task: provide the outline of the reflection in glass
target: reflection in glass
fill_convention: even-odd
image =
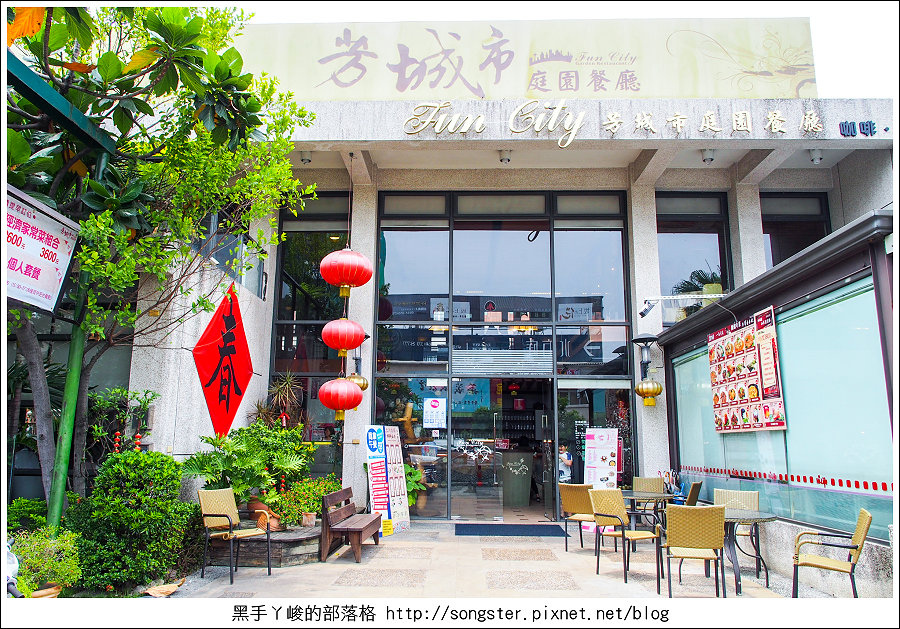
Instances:
[[[628,329],[624,326],[565,326],[557,328],[556,356],[557,360],[557,373],[563,375],[626,375],[628,371]]]
[[[381,237],[379,268],[380,293],[379,320],[449,320],[449,233],[445,231],[427,231],[383,230]]]
[[[531,374],[547,374],[553,372],[552,327],[534,325],[529,321],[520,321],[519,325],[505,326],[453,326],[453,348],[454,372],[461,374],[503,374],[508,373]]]
[[[827,235],[827,228],[824,221],[769,221],[763,220],[764,247],[767,269],[783,261],[816,242]]]
[[[489,223],[471,223],[457,222],[455,226],[453,248],[453,276],[454,280],[453,321],[488,321],[493,322],[518,320],[527,315],[527,319],[546,321],[551,319],[550,304],[549,224],[545,221],[516,222],[505,221]]]
[[[624,265],[623,260],[622,235],[620,231],[557,231],[555,233],[554,253],[556,277],[557,312],[555,319],[560,322],[589,321],[625,321]]]
[[[332,252],[343,248],[345,244],[345,232],[285,232],[286,239],[281,245],[283,259],[280,282],[278,306],[278,320],[317,320],[326,321],[341,317],[343,310],[343,301],[339,296],[337,290],[323,280],[319,271],[319,265],[323,257]]]
[[[403,448],[404,463],[422,472],[421,482],[426,486],[426,490],[420,490],[414,505],[409,508],[413,517],[447,517],[447,467],[448,382],[447,378],[377,378],[375,386],[375,423],[387,426],[398,426]],[[438,410],[432,410],[427,416],[423,414],[426,402],[431,409],[434,401]]]
[[[338,374],[342,369],[342,361],[337,355],[337,350],[331,349],[322,341],[321,334],[323,325],[286,325],[278,324],[276,328],[274,367],[273,371],[278,372],[311,373],[327,373]]]
[[[448,368],[448,336],[449,330],[448,326],[379,325],[377,335],[377,370],[381,372],[446,373]]]

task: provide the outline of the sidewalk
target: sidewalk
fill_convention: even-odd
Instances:
[[[576,529],[570,524],[569,552],[564,551],[564,537],[517,537],[455,536],[455,522],[413,521],[411,530],[384,538],[377,547],[369,540],[364,544],[361,563],[357,564],[348,545],[335,553],[327,561],[276,569],[268,576],[265,568],[241,567],[230,586],[227,567],[208,567],[203,580],[196,571],[171,598],[225,598],[410,597],[566,598],[571,597],[622,598],[667,598],[666,579],[661,580],[661,594],[657,596],[653,545],[639,542],[637,552],[632,553],[628,581],[624,584],[621,551],[613,552],[611,539],[601,549],[600,572],[597,576],[592,536],[585,535],[585,548],[580,548]],[[715,597],[714,578],[705,578],[701,561],[685,561],[682,571],[682,584],[677,581],[677,562],[673,561],[673,596],[680,598]],[[742,571],[742,599],[790,596],[790,582],[771,573],[769,590],[765,588],[764,574],[758,582],[748,565]],[[735,597],[733,571],[726,559],[727,598]],[[826,596],[806,587],[800,595],[807,598]]]

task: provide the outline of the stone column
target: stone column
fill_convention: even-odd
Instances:
[[[645,298],[660,295],[659,264],[656,218],[655,188],[651,184],[631,187],[628,202],[628,247],[630,263],[629,271],[632,294],[633,329],[632,337],[646,333],[658,336],[662,329],[662,304],[657,304],[646,317],[641,318],[638,314],[643,307]],[[637,473],[641,476],[656,476],[658,471],[669,469],[668,429],[665,392],[659,396],[655,407],[642,406],[639,396],[634,410],[635,418],[635,440],[638,454]],[[653,344],[649,376],[665,386],[662,352],[658,346]],[[640,381],[640,352],[638,346],[630,345],[634,362],[635,384]]]
[[[728,194],[728,206],[730,241],[734,288],[738,287],[766,271],[764,244],[761,217],[761,208],[758,185],[750,183],[734,183]]]
[[[343,485],[352,487],[355,503],[361,507],[365,506],[367,493],[367,478],[363,466],[365,459],[364,447],[365,427],[371,423],[374,393],[373,345],[375,341],[375,296],[377,289],[377,274],[373,274],[373,278],[363,286],[351,289],[348,318],[362,325],[370,338],[363,343],[359,350],[362,358],[360,374],[369,381],[369,388],[364,392],[363,400],[357,410],[347,411],[343,429]],[[353,250],[365,256],[376,266],[377,223],[377,187],[373,185],[355,185],[354,189],[351,221],[350,244]],[[347,366],[349,371],[355,369],[351,351]]]

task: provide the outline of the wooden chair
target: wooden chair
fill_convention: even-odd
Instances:
[[[759,491],[749,491],[731,490],[716,488],[714,492],[714,504],[720,504],[729,509],[737,509],[759,511]],[[742,553],[755,560],[756,572],[756,579],[760,574],[760,566],[765,572],[767,588],[769,584],[768,568],[760,553],[759,528],[759,524],[753,524],[741,529],[741,525],[736,525],[735,530],[736,538],[747,537],[754,551],[753,555],[747,552],[735,541],[736,548]]]
[[[320,540],[320,561],[325,561],[330,553],[332,542],[339,539],[344,543],[349,541],[357,563],[361,562],[362,540],[371,536],[378,546],[381,529],[381,514],[356,513],[356,508],[352,498],[352,488],[348,487],[323,496],[322,507],[322,522]]]
[[[854,575],[855,567],[861,554],[872,520],[872,515],[865,508],[860,510],[855,530],[852,535],[844,534],[829,534],[810,531],[803,531],[796,536],[793,560],[793,574],[792,597],[798,598],[798,571],[801,566],[810,567],[847,573],[850,579],[853,597],[858,598]],[[804,553],[800,553],[801,547],[808,544],[849,549],[847,562],[823,556]],[[844,544],[822,541],[821,538],[850,539],[850,544]],[[806,536],[815,536],[821,539],[800,539]]]
[[[668,527],[666,531],[666,558],[668,574],[668,586],[669,598],[672,598],[671,569],[671,559],[697,559],[714,562],[716,591],[716,596],[719,597],[719,572],[721,568],[722,584],[722,597],[726,596],[724,565],[724,515],[725,505],[699,506],[669,505],[666,510]],[[681,572],[679,567],[679,583],[681,580]]]
[[[582,522],[593,522],[594,518],[589,491],[593,486],[589,484],[570,484],[560,483],[559,487],[561,506],[565,520],[565,550],[568,551],[568,521],[575,521],[578,527],[581,547],[584,547],[583,541]]]
[[[233,490],[229,488],[215,490],[198,490],[198,498],[202,514],[205,531],[203,558],[201,568],[201,578],[204,578],[207,555],[207,550],[210,539],[220,539],[229,542],[229,569],[230,583],[233,584],[233,576],[238,568],[240,540],[250,537],[266,535],[266,547],[268,575],[271,575],[271,544],[268,511],[257,510],[253,513],[261,514],[260,520],[256,521],[257,527],[240,529],[240,519]],[[259,521],[265,521],[265,529],[259,528]]]
[[[654,531],[640,531],[628,529],[629,519],[621,489],[591,489],[589,492],[596,529],[595,534],[595,552],[597,560],[597,574],[599,574],[599,540],[604,536],[609,536],[615,539],[623,537],[623,564],[624,580],[626,584],[630,561],[631,543],[641,540],[655,540],[655,549],[657,589],[660,593],[661,552],[660,541],[660,533],[661,527],[657,523]],[[613,532],[606,532],[604,527],[613,526]]]

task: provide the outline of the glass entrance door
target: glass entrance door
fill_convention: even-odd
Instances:
[[[458,519],[513,522],[545,520],[546,500],[555,505],[554,489],[547,489],[547,479],[553,480],[553,474],[548,472],[548,460],[544,440],[548,434],[552,446],[551,398],[552,382],[549,378],[452,378],[449,460],[451,517]]]

